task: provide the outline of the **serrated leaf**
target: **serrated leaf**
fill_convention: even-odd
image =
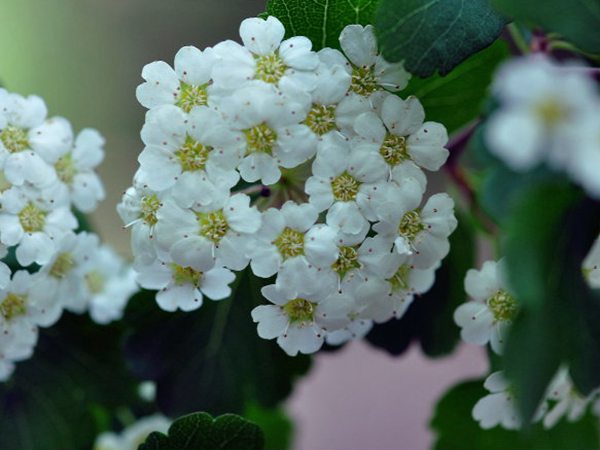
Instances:
[[[375,22],[380,48],[385,58],[392,62],[405,61],[405,67],[410,72],[423,78],[438,72],[442,75],[448,74],[452,69],[470,56],[492,44],[498,37],[506,21],[491,6],[488,0],[381,0],[375,15]]]
[[[568,1],[560,0],[491,0],[493,5],[500,11],[516,20],[525,21],[543,28],[547,32],[556,32],[582,49],[594,53],[600,53],[600,35],[598,31],[600,27],[600,3],[596,0],[572,0]]]
[[[256,305],[264,302],[260,293],[262,283],[247,270],[237,275],[238,279],[231,298],[217,302],[206,300],[200,309],[187,313],[169,313],[161,311],[156,305],[152,293],[147,292],[132,300],[126,316],[132,331],[126,340],[125,349],[127,358],[134,373],[141,378],[157,381],[157,401],[160,408],[166,415],[175,416],[199,410],[205,410],[216,414],[227,412],[242,413],[247,402],[254,401],[264,406],[275,406],[291,392],[293,379],[307,371],[310,365],[310,356],[289,357],[272,341],[267,341],[258,337],[250,312]]]
[[[325,47],[339,48],[339,35],[345,26],[351,24],[360,24],[365,25],[370,23],[378,0],[268,0],[265,14],[277,17],[285,25],[287,38],[294,36],[306,36],[312,41],[314,50],[318,50]]]
[[[519,450],[523,449],[564,450],[589,450],[597,448],[600,444],[596,431],[596,418],[590,413],[576,423],[569,423],[563,420],[550,430],[546,430],[540,424],[534,425],[527,433],[505,430],[499,427],[488,430],[481,429],[478,423],[472,419],[471,412],[475,403],[488,393],[483,387],[484,380],[477,380],[462,383],[452,388],[438,402],[430,425],[436,435],[433,450],[505,450],[510,449]]]
[[[204,412],[190,414],[176,420],[170,427],[167,435],[157,432],[150,433],[145,443],[140,445],[139,450],[214,450],[218,449],[227,450],[262,450],[264,446],[264,438],[262,430],[255,424],[239,416],[232,414],[225,414],[215,418]]]

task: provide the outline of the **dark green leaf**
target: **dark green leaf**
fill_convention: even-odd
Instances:
[[[264,446],[264,439],[262,430],[255,424],[239,416],[232,414],[225,414],[215,418],[206,413],[195,413],[176,419],[169,429],[168,436],[158,432],[151,433],[144,444],[140,445],[139,450],[262,450]]]
[[[526,433],[505,430],[499,427],[489,430],[484,430],[480,428],[478,423],[472,419],[471,412],[473,407],[478,400],[488,393],[483,387],[483,380],[464,382],[454,387],[439,400],[431,424],[436,435],[433,450],[578,450],[590,450],[598,448],[600,443],[596,431],[596,419],[593,415],[589,414],[576,423],[569,423],[563,420],[550,430],[546,430],[539,424],[534,426]]]
[[[600,13],[600,3],[596,0],[572,0],[568,1],[562,0],[491,0],[493,5],[500,11],[517,20],[522,20],[541,27],[546,31],[559,33],[567,39],[584,50],[594,53],[600,53]]]
[[[0,447],[4,450],[42,450],[91,449],[97,434],[106,430],[107,418],[116,408],[134,406],[137,399],[137,384],[127,372],[121,357],[120,346],[121,330],[116,326],[100,326],[92,324],[89,318],[66,314],[56,326],[41,330],[40,338],[32,359],[19,363],[12,380],[0,386]]]
[[[207,300],[199,310],[187,313],[169,313],[161,311],[156,305],[152,293],[143,293],[131,300],[127,318],[131,326],[131,334],[126,341],[126,354],[133,371],[141,378],[157,381],[157,403],[166,415],[175,416],[199,410],[205,410],[217,414],[228,411],[242,413],[248,401],[255,401],[264,406],[275,406],[291,392],[293,378],[307,372],[311,359],[307,356],[288,357],[273,341],[267,341],[258,337],[250,312],[256,305],[264,302],[260,293],[261,282],[247,271],[240,273],[232,297],[218,302]]]
[[[286,38],[299,35],[308,37],[312,41],[314,50],[318,50],[325,47],[339,48],[339,35],[345,26],[351,24],[360,24],[365,25],[370,23],[378,0],[269,0],[267,4],[266,13],[276,17],[283,23],[286,29]]]
[[[375,21],[380,47],[385,58],[392,62],[405,61],[405,66],[408,71],[422,77],[426,77],[438,72],[443,76],[470,56],[492,44],[498,37],[505,23],[504,19],[493,10],[488,0],[381,0],[375,15]]]
[[[293,435],[293,424],[282,409],[264,408],[255,403],[251,403],[245,408],[244,417],[258,425],[263,430],[265,437],[265,443],[264,450],[285,450],[291,447]]]

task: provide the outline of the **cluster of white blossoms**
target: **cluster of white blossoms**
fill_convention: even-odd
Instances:
[[[600,108],[600,97],[595,81],[582,66],[556,63],[544,55],[537,55],[512,60],[501,67],[494,80],[493,91],[499,102],[499,109],[492,114],[486,129],[486,140],[490,150],[505,162],[513,170],[523,172],[534,168],[543,163],[556,170],[565,172],[594,198],[600,198]]]
[[[423,107],[415,97],[403,99],[392,93],[405,87],[410,77],[401,63],[387,63],[379,53],[372,26],[348,25],[339,36],[342,52],[328,47],[314,53],[308,38],[297,36],[284,40],[285,28],[275,17],[245,19],[240,26],[241,44],[229,40],[203,50],[187,46],[176,54],[173,68],[163,61],[145,65],[137,92],[138,101],[149,110],[141,134],[145,147],[139,157],[140,167],[117,210],[131,231],[137,278],[142,287],[157,290],[156,301],[166,311],[200,308],[204,297],[217,301],[229,297],[235,273],[249,266],[256,277],[276,279],[261,290],[268,303],[251,311],[261,338],[274,339],[290,355],[316,352],[324,343],[337,344],[363,336],[373,324],[402,316],[414,297],[430,289],[438,266],[449,250],[448,238],[456,226],[453,200],[443,192],[424,199],[427,180],[423,169],[436,172],[448,158],[446,129],[438,123],[426,122]]]
[[[47,118],[47,110],[43,100],[35,96],[25,97],[0,89],[0,255],[3,259],[0,263],[0,381],[7,379],[14,369],[14,363],[32,356],[38,334],[38,327],[46,327],[56,323],[64,309],[79,313],[89,311],[94,320],[103,324],[119,316],[127,299],[136,288],[131,270],[126,269],[123,262],[113,251],[102,245],[95,234],[84,232],[76,234],[78,222],[71,208],[90,213],[104,197],[103,185],[94,170],[103,159],[103,138],[93,129],[84,129],[75,137],[68,121],[59,117]]]
[[[482,346],[489,344],[495,353],[501,354],[508,330],[518,311],[518,300],[510,293],[504,261],[484,261],[481,270],[470,269],[467,273],[465,280],[465,290],[472,300],[460,305],[454,313],[454,320],[461,328],[461,337],[466,342]],[[578,421],[584,414],[590,405],[594,404],[593,411],[600,416],[600,387],[586,397],[582,396],[575,387],[566,368],[561,368],[552,381],[533,418],[534,423],[543,419],[543,426],[550,429],[564,416],[570,421]],[[482,428],[487,429],[499,425],[507,429],[518,429],[523,425],[515,403],[514,390],[501,372],[494,372],[486,379],[484,386],[490,393],[477,402],[472,413]],[[586,260],[590,266],[588,274],[600,263],[600,246],[598,242]],[[584,275],[586,265],[584,261]]]
[[[166,435],[171,424],[171,420],[159,414],[145,417],[138,420],[134,423],[126,428],[119,434],[112,432],[107,432],[103,433],[97,437],[93,450],[137,450],[146,440],[149,435],[153,432],[160,432]]]

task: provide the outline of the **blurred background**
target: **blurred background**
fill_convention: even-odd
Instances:
[[[59,115],[70,119],[76,132],[85,127],[97,128],[106,138],[106,158],[99,171],[107,189],[107,198],[92,217],[97,231],[125,257],[129,256],[129,234],[123,228],[114,208],[122,193],[130,184],[142,146],[139,136],[145,111],[135,100],[135,88],[141,81],[142,66],[157,59],[171,63],[178,48],[190,44],[201,48],[226,39],[238,39],[238,25],[243,18],[256,15],[266,9],[264,0],[0,0],[0,81],[7,89],[24,95],[37,94],[45,99],[51,115]],[[428,421],[437,398],[451,385],[461,379],[480,376],[487,372],[487,364],[481,349],[474,346],[463,346],[450,357],[436,360],[425,359],[416,346],[399,358],[393,358],[362,343],[355,343],[334,354],[319,353],[309,376],[299,382],[286,407],[297,424],[294,450],[417,450],[429,448]]]

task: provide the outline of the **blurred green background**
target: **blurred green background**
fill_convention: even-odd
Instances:
[[[140,76],[143,65],[155,60],[165,60],[171,64],[179,47],[190,44],[202,48],[226,39],[237,39],[240,20],[264,11],[265,0],[0,0],[0,80],[7,89],[24,95],[37,94],[45,99],[50,115],[60,115],[70,120],[76,132],[85,127],[97,128],[106,138],[106,159],[99,170],[107,191],[107,198],[92,216],[99,233],[123,255],[129,255],[129,233],[122,230],[115,206],[124,190],[129,186],[137,164],[137,156],[143,147],[139,137],[145,111],[136,101],[135,88],[142,81]]]

